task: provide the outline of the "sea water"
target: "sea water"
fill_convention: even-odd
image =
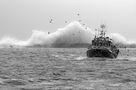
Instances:
[[[108,90],[125,90],[136,89],[136,49],[120,49],[120,51],[119,55],[117,59],[99,58],[90,58],[86,57],[86,53],[87,49],[85,48],[1,48],[0,51],[0,90]]]

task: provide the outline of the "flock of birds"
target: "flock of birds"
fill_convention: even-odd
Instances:
[[[51,25],[54,21],[54,19],[52,17],[49,22]],[[83,23],[82,25],[87,31],[88,27],[86,26],[87,25]],[[83,21],[80,19],[77,21],[81,23]],[[76,14],[79,18],[80,14],[79,13]],[[65,24],[69,23],[67,22],[69,21],[64,21]],[[74,33],[71,35],[75,36],[77,34]],[[79,43],[81,39],[79,35],[78,39],[79,37]],[[78,33],[80,34],[82,32],[79,31]],[[50,32],[47,33],[50,34]]]
[[[51,18],[49,22],[49,23],[53,23],[54,20]],[[78,16],[80,16],[79,12],[77,15]],[[65,21],[65,23],[68,23],[68,21]],[[80,22],[83,20],[78,20]]]
[[[54,21],[54,19],[52,17],[49,22],[51,25]],[[82,22],[81,18],[80,20],[79,18],[78,22]],[[78,12],[77,14],[78,18],[80,15]],[[82,25],[84,26],[87,25],[83,23]],[[68,23],[68,21],[63,22],[66,23]],[[84,28],[87,29],[87,27]]]

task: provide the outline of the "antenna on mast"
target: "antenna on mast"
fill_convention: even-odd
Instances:
[[[104,30],[106,27],[106,25],[105,24],[101,24],[100,27],[101,28],[100,35],[103,37],[105,37],[106,31]]]

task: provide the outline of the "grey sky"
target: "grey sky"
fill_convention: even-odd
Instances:
[[[18,38],[24,40],[28,39],[31,35],[33,30],[37,29],[35,30],[49,31],[53,32],[57,30],[57,28],[60,28],[65,26],[65,20],[69,22],[81,19],[83,20],[83,23],[85,23],[92,29],[96,28],[99,24],[104,23],[108,25],[109,32],[115,32],[120,33],[124,36],[129,39],[134,40],[136,39],[136,0],[0,0],[0,38],[6,35],[9,36]],[[51,17],[54,21],[51,25],[49,22]],[[77,16],[77,13],[80,13],[80,16]]]

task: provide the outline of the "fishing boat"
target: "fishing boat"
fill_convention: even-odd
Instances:
[[[115,44],[114,44],[112,39],[110,37],[106,36],[106,31],[104,30],[106,26],[103,24],[100,26],[100,31],[99,29],[97,35],[96,33],[94,39],[92,40],[92,44],[89,45],[87,52],[87,57],[94,57],[109,58],[117,58],[119,51],[119,50]]]

